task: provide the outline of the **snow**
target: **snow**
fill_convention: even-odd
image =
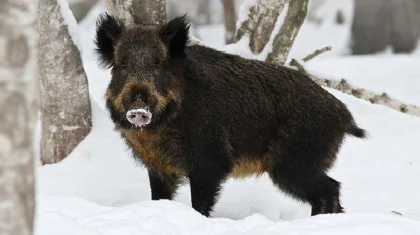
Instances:
[[[296,234],[329,235],[379,234],[384,235],[416,235],[420,233],[420,222],[397,215],[373,213],[359,213],[339,215],[324,215],[311,218],[306,218],[289,221],[272,222],[261,215],[256,214],[240,220],[234,220],[222,218],[214,218],[208,219],[202,216],[191,208],[181,203],[164,200],[160,201],[147,201],[134,203],[121,207],[104,207],[82,199],[72,198],[45,197],[39,202],[45,206],[46,211],[39,221],[37,228],[38,233],[43,231],[51,234],[74,235],[93,235],[102,234],[106,235],[139,234],[146,235],[163,234],[174,235],[191,234],[214,235],[255,234],[280,234],[289,235]],[[54,212],[58,207],[61,212]]]
[[[288,197],[276,188],[265,174],[260,177],[240,180],[231,179],[227,181],[212,214],[212,218],[205,218],[191,208],[189,185],[181,186],[174,201],[151,201],[149,184],[146,169],[134,160],[118,133],[113,130],[113,125],[105,110],[104,97],[106,87],[110,80],[109,70],[103,70],[98,67],[93,48],[94,28],[97,14],[105,9],[103,4],[98,4],[80,24],[81,40],[84,48],[83,61],[89,80],[89,87],[92,99],[93,127],[91,132],[72,154],[58,164],[37,167],[37,206],[36,235],[77,235],[174,234],[230,234],[271,234],[294,235],[298,234],[325,235],[369,235],[373,234],[390,235],[420,235],[420,144],[420,118],[403,114],[383,106],[370,103],[328,88],[326,89],[346,104],[354,115],[357,123],[368,131],[370,137],[366,140],[347,138],[342,147],[335,165],[329,175],[342,183],[342,203],[346,210],[346,214],[310,216],[310,207]],[[340,26],[305,23],[290,54],[290,58],[300,59],[317,49],[331,44],[334,49],[314,59],[304,66],[311,72],[335,78],[344,78],[354,85],[379,92],[386,92],[393,97],[420,106],[420,93],[416,91],[420,84],[420,74],[418,70],[419,54],[393,56],[385,54],[369,56],[346,56],[346,42],[348,34],[348,25]],[[206,44],[232,53],[249,56],[246,38],[237,45],[224,46],[223,24],[199,28],[202,39]],[[394,214],[393,210],[403,215]]]
[[[60,8],[61,14],[64,20],[64,25],[65,23],[68,27],[69,33],[75,46],[80,50],[78,51],[82,51],[82,43],[80,37],[79,27],[75,18],[72,12],[69,7],[69,4],[67,0],[58,0],[57,3],[59,4]]]

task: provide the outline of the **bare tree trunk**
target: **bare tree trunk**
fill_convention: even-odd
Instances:
[[[268,42],[272,33],[278,18],[278,17],[283,10],[286,3],[287,3],[291,0],[258,0],[256,4],[249,7],[249,13],[247,17],[242,23],[238,30],[236,35],[235,42],[237,42],[245,35],[250,35],[250,47],[251,51],[255,54],[259,54],[264,48]],[[248,7],[247,4],[243,4],[244,7]]]
[[[303,23],[307,13],[308,0],[293,0],[289,2],[287,14],[283,24],[282,25],[280,30],[275,37],[273,43],[273,47],[272,52],[269,53],[266,60],[268,62],[277,64],[281,65],[284,64],[292,47],[296,37]]]
[[[38,24],[39,36],[39,68],[41,83],[42,128],[41,159],[43,164],[54,163],[60,161],[69,155],[73,150],[87,135],[90,132],[92,124],[91,117],[91,109],[87,77],[84,70],[79,50],[69,33],[69,22],[64,21],[61,10],[69,10],[67,6],[59,5],[57,0],[39,0],[38,10],[39,16]]]
[[[389,45],[390,39],[390,17],[391,15],[390,0],[383,1],[381,0],[355,0],[354,13],[351,31],[352,31],[352,40],[351,44],[352,54],[358,55],[365,54],[373,54],[382,51]]]
[[[286,60],[290,50],[307,14],[308,0],[258,0],[256,4],[250,6],[249,11],[248,18],[244,20],[240,19],[242,23],[236,34],[236,42],[240,40],[244,35],[250,35],[250,49],[255,54],[261,53],[266,45],[269,41],[277,22],[278,18],[283,11],[287,13],[283,23],[279,31],[276,35],[273,41],[273,49],[267,56],[266,61],[269,62],[282,65]],[[248,7],[246,3],[244,7]]]
[[[225,35],[225,43],[228,44],[233,43],[236,30],[236,21],[235,4],[234,0],[223,0],[224,15]]]
[[[157,25],[162,24],[166,22],[166,0],[106,0],[108,10],[110,13],[112,15],[123,20],[127,24],[138,24]]]
[[[418,27],[418,19],[416,5],[415,1],[419,0],[391,0],[391,5],[390,5],[392,12],[391,18],[390,33],[390,42],[392,46],[394,53],[410,53],[416,48],[420,33],[420,27]]]
[[[37,36],[35,28],[36,16],[36,3],[32,0],[17,0],[13,1],[0,1],[0,124],[0,235],[28,235],[33,234],[35,205],[34,198],[34,157],[33,132],[37,116],[37,81],[36,44]]]

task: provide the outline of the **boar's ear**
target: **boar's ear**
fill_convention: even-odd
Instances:
[[[95,44],[96,44],[96,52],[99,56],[99,60],[102,66],[109,68],[113,66],[114,62],[114,52],[115,46],[124,28],[123,22],[114,18],[107,13],[100,15],[97,24]]]
[[[185,15],[177,17],[173,19],[160,27],[159,36],[163,43],[167,46],[170,57],[174,57],[181,56],[184,52],[188,39],[189,27],[190,27],[185,14]]]

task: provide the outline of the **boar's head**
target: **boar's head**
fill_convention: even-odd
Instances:
[[[185,49],[188,38],[189,24],[186,19],[186,15],[178,17],[160,26],[148,25],[136,25],[128,27],[121,21],[106,13],[98,17],[95,44],[101,65],[106,68],[111,68],[112,77],[106,93],[107,107],[113,120],[120,128],[131,129],[140,127],[153,129],[171,120],[176,114],[182,94],[182,73],[185,62]]]

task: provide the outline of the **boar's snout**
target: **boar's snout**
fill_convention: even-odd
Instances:
[[[131,123],[139,127],[144,126],[150,123],[152,118],[152,114],[148,110],[144,109],[132,109],[128,111],[127,110],[126,116],[127,120]]]

